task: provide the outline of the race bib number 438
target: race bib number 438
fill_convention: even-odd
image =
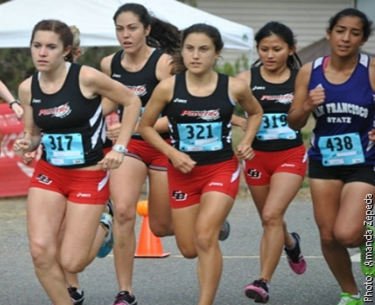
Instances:
[[[324,166],[351,165],[365,162],[361,141],[358,133],[350,133],[346,134],[320,137],[318,143],[322,156],[322,161]]]

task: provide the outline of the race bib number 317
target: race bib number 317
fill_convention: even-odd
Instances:
[[[50,164],[57,166],[67,166],[81,164],[85,164],[84,152],[82,138],[81,134],[77,133],[73,133],[71,134],[44,134],[42,138],[42,142],[46,152],[47,160]]]

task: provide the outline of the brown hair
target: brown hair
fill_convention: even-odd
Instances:
[[[35,25],[33,30],[32,33],[30,44],[33,42],[35,34],[38,31],[51,31],[59,35],[61,41],[62,41],[64,49],[65,49],[70,46],[72,47],[72,48],[69,53],[65,56],[65,60],[71,62],[73,62],[73,36],[71,29],[64,23],[60,21],[51,19],[49,20],[43,20],[39,22]]]
[[[207,36],[211,39],[214,45],[216,51],[220,51],[223,49],[224,45],[221,35],[219,31],[216,27],[203,23],[194,24],[182,31],[181,42],[182,47],[186,39],[190,34],[199,33],[205,34]],[[172,73],[175,74],[181,72],[188,70],[187,69],[184,64],[181,51],[173,56],[173,60],[172,62],[173,66]]]

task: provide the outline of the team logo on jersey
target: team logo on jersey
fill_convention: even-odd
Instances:
[[[182,191],[173,191],[172,196],[176,201],[182,201],[186,200],[187,196],[187,194],[185,193],[180,192]]]
[[[247,175],[253,179],[257,179],[261,178],[261,172],[260,172],[256,169],[248,169],[247,171]]]
[[[37,177],[38,181],[43,184],[50,185],[52,182],[53,181],[49,179],[49,177],[43,174],[39,174]]]
[[[147,92],[146,85],[144,84],[145,85],[131,86],[127,86],[133,93],[140,97],[141,96],[143,96],[148,93]]]
[[[218,109],[214,109],[216,110],[200,110],[196,111],[192,110],[184,110],[181,114],[181,116],[196,117],[198,117],[202,119],[203,120],[210,121],[218,119],[220,116],[220,110]]]
[[[271,101],[275,101],[275,103],[287,104],[291,104],[294,97],[295,96],[291,93],[287,94],[281,95],[263,95],[261,98],[261,100]]]
[[[56,107],[49,109],[41,109],[38,114],[39,116],[46,115],[51,115],[52,117],[63,118],[69,115],[71,112],[72,111],[67,102],[66,104]]]

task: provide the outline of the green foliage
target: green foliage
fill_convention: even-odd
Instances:
[[[222,65],[218,66],[215,66],[214,70],[219,73],[225,74],[230,76],[234,76],[236,75],[235,70],[233,65],[227,62]]]
[[[83,55],[82,55],[78,58],[77,62],[83,65],[86,65],[97,69],[100,70],[100,61],[105,57],[120,50],[120,47],[91,47],[93,48],[89,48],[85,49]]]
[[[304,178],[303,183],[302,181],[302,186],[300,187],[305,188],[309,188],[309,182],[307,174],[306,175]]]
[[[33,72],[33,64],[30,57],[30,53],[29,49],[12,48],[8,49],[0,49],[0,67],[1,65],[0,74],[0,79],[9,89],[17,97],[17,92],[18,86],[25,78],[28,75]]]
[[[249,63],[248,58],[244,53],[241,57],[236,60],[234,64],[227,62],[221,65],[217,65],[213,68],[216,72],[228,75],[234,77],[241,72],[249,69]],[[244,112],[240,105],[241,104],[236,104],[234,111],[234,115],[235,114],[239,116],[244,117]]]
[[[230,62],[224,62],[226,63],[220,65],[216,65],[214,69],[216,72],[228,75],[233,77],[240,73],[240,72],[248,70],[250,67],[248,57],[244,54],[234,62],[234,64],[228,63]]]

